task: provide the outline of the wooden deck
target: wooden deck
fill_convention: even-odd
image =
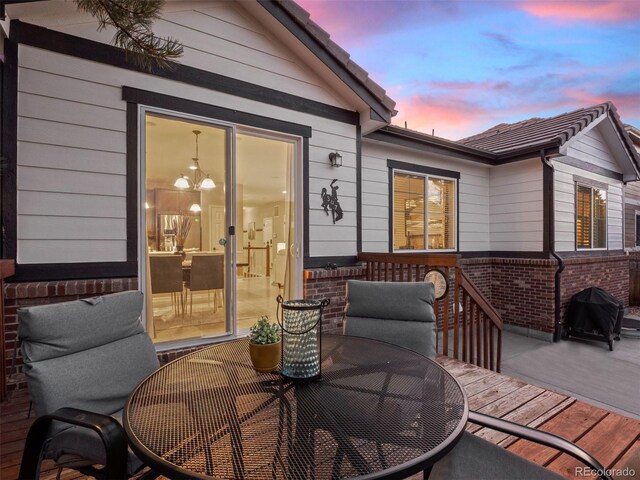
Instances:
[[[632,462],[638,466],[640,454],[640,421],[616,414],[549,390],[472,365],[441,356],[439,362],[457,378],[467,391],[471,409],[557,434],[577,443],[591,453],[607,468],[620,468]],[[27,391],[12,392],[6,401],[0,404],[0,478],[4,480],[16,479],[25,436],[32,419],[27,418],[29,403]],[[514,438],[502,433],[469,425],[468,430],[482,437],[534,462],[547,467],[568,478],[585,478],[575,475],[575,468],[580,464],[571,458],[552,449]],[[55,471],[49,463],[48,470],[45,466],[42,478],[55,479]],[[82,477],[67,469],[61,478],[68,480]]]

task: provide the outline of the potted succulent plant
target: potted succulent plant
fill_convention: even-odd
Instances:
[[[281,344],[280,333],[278,325],[269,323],[268,316],[263,315],[250,330],[250,342],[249,347],[250,355],[254,368],[260,372],[272,372],[277,369],[280,362],[281,350]]]

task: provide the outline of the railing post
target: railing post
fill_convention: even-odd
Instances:
[[[458,276],[457,272],[459,267],[455,267],[454,290],[454,326],[453,324],[454,332],[454,347],[453,354],[454,358],[459,359],[459,329],[458,314],[459,316],[458,307]],[[450,294],[448,294],[446,298],[446,305],[445,307],[448,315],[449,304],[449,300]],[[445,270],[446,277],[449,279],[449,275],[450,269],[447,267]]]

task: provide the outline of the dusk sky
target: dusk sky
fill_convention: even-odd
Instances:
[[[330,34],[332,39],[351,54],[352,59],[366,70],[397,103],[398,112],[392,123],[429,133],[434,129],[437,136],[458,139],[484,130],[499,123],[516,121],[537,116],[546,117],[611,100],[615,105],[623,121],[640,128],[640,2],[636,0],[466,0],[421,0],[296,0],[311,14],[311,18]]]

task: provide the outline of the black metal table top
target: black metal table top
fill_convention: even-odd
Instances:
[[[130,396],[124,410],[123,423],[133,449],[143,461],[170,478],[269,479],[401,478],[427,468],[447,453],[462,435],[469,411],[466,396],[458,382],[438,364],[414,352],[385,343],[350,336],[322,335],[322,380],[309,383],[290,383],[275,374],[258,373],[251,366],[247,338],[208,347],[169,363],[145,379]]]

